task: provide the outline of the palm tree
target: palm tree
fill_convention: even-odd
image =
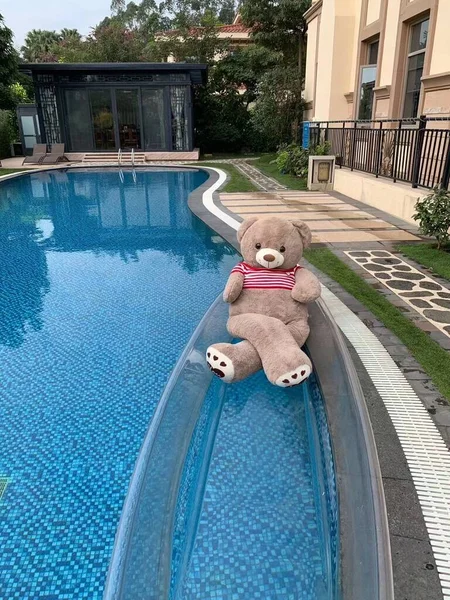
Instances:
[[[82,36],[81,35],[78,31],[77,29],[73,29],[63,28],[60,33],[60,40],[66,42],[66,41],[71,42],[78,42],[80,41]]]
[[[61,35],[54,31],[44,30],[36,30],[34,29],[28,33],[25,39],[25,43],[21,50],[24,59],[28,62],[42,62],[45,56],[49,54],[53,46],[60,41]]]

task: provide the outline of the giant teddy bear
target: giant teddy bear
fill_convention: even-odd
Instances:
[[[311,374],[312,365],[308,357],[301,349],[309,334],[307,304],[319,297],[321,289],[317,277],[306,269],[298,265],[304,250],[311,242],[311,232],[305,222],[291,221],[273,217],[258,218],[254,217],[243,221],[237,233],[243,259],[231,272],[223,294],[224,299],[230,306],[227,327],[230,335],[243,340],[235,344],[225,343],[214,344],[207,349],[206,356],[209,368],[225,382],[237,382],[263,368],[270,382],[281,387],[290,387],[301,383]]]

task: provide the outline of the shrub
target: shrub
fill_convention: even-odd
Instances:
[[[14,129],[12,125],[11,112],[4,110],[0,110],[0,158],[6,158],[11,156],[11,144],[13,143],[15,135],[14,134]]]
[[[320,156],[324,156],[328,155],[331,151],[331,143],[328,141],[324,141],[321,143],[317,144],[314,148],[310,149],[310,154],[313,155]]]
[[[308,167],[309,151],[295,144],[291,144],[280,148],[277,155],[276,163],[277,167],[281,173],[293,175],[302,178],[307,177],[308,171]]]
[[[420,231],[427,236],[435,237],[437,241],[437,248],[440,249],[442,245],[450,240],[450,191],[436,187],[428,196],[418,200],[415,206],[416,212],[412,217],[419,222]]]

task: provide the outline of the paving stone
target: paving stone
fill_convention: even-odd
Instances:
[[[422,371],[418,370],[411,370],[407,368],[403,368],[402,370],[405,376],[408,380],[421,380],[428,381],[431,379],[430,378],[427,374]]]
[[[392,280],[390,281],[389,282],[389,286],[393,288],[393,289],[406,290],[411,290],[414,286],[415,284],[409,281],[403,280]]]
[[[422,298],[426,297],[433,296],[433,292],[425,291],[414,291],[412,292],[400,292],[400,296],[406,298]]]
[[[352,256],[357,257],[369,257],[370,255],[370,253],[365,251],[352,251],[351,254]]]
[[[411,299],[410,302],[415,306],[422,308],[432,308],[432,305],[428,302],[424,300],[420,299]]]
[[[373,256],[380,257],[389,256],[388,252],[384,251],[374,251],[372,252]],[[381,213],[379,214],[385,214],[383,213],[379,212]]]
[[[412,268],[406,265],[398,264],[395,268],[400,271],[410,271],[411,269]]]
[[[441,286],[440,285],[433,282],[425,281],[419,283],[419,286],[424,289],[429,290],[441,290]]]
[[[369,263],[364,267],[371,271],[391,271],[390,267],[385,265],[381,265],[372,263]]]
[[[435,304],[444,308],[450,309],[450,300],[442,299],[431,299],[431,303],[432,302]]]
[[[413,481],[391,478],[383,478],[383,483],[389,522],[389,528],[391,535],[398,536],[404,536],[422,540],[428,540],[428,533],[423,518],[419,502]]]
[[[446,292],[438,292],[438,296],[440,296],[442,298],[450,298],[450,293]]]
[[[392,562],[395,575],[394,580],[394,595],[397,600],[443,600],[442,592],[431,546],[428,541],[413,539],[407,537],[391,535],[391,544]]]
[[[397,265],[401,263],[400,259],[390,257],[387,257],[383,258],[375,258],[373,259],[373,263],[377,264],[386,265]]]
[[[425,278],[425,275],[418,273],[410,272],[392,271],[391,274],[392,277],[398,277],[402,279],[413,280],[417,281],[421,280]]]
[[[425,309],[424,311],[424,315],[428,318],[436,322],[450,324],[450,311],[446,311],[442,310],[442,311],[431,309]]]
[[[379,272],[378,276],[380,279],[387,280],[391,278],[391,275],[388,273],[382,273],[384,272],[380,273]]]

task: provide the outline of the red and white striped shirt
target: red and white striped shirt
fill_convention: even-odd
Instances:
[[[231,273],[241,273],[244,277],[243,289],[281,289],[292,290],[295,284],[295,275],[298,269],[303,268],[298,265],[293,268],[285,270],[254,267],[245,262],[241,262],[232,269]]]

